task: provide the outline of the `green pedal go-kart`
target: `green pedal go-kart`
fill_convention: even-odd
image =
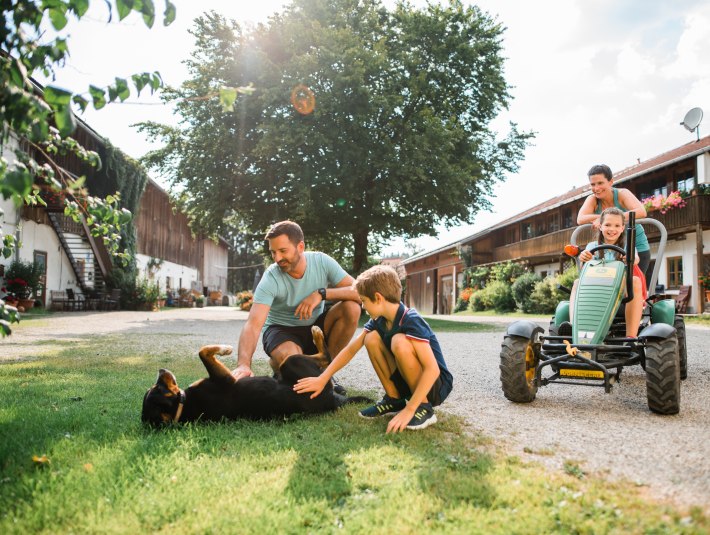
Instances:
[[[601,386],[608,393],[619,380],[624,367],[641,365],[646,372],[647,402],[650,410],[660,414],[677,414],[680,409],[680,384],[687,375],[687,358],[684,319],[675,313],[675,300],[652,294],[645,303],[637,338],[627,338],[623,305],[633,298],[633,272],[623,261],[595,260],[583,264],[571,314],[569,301],[559,302],[547,335],[538,324],[528,320],[517,321],[509,326],[503,340],[500,359],[502,389],[506,398],[514,402],[525,403],[534,401],[539,387],[554,384]],[[635,259],[635,219],[632,211],[626,230],[626,249],[602,243],[590,252],[612,250]],[[639,223],[656,225],[661,233],[657,257],[649,287],[655,287],[667,239],[666,227],[654,219],[642,219]],[[575,230],[566,252],[572,257],[579,253],[574,240],[582,229],[588,229],[591,225],[583,225]]]

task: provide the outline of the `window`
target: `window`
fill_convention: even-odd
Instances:
[[[564,208],[562,211],[562,228],[569,228],[573,226],[574,226],[573,218],[572,213],[572,209],[570,208]]]
[[[505,245],[510,244],[518,242],[518,230],[517,226],[511,226],[506,229],[505,236]]]
[[[557,211],[549,216],[549,231],[551,232],[555,232],[559,230],[560,230],[560,226],[559,221],[560,221],[559,214]]]
[[[522,224],[522,238],[523,240],[532,238],[533,236],[533,230],[531,222],[527,222]]]
[[[691,192],[694,186],[695,177],[692,171],[688,171],[679,175],[677,179],[677,190],[682,192],[689,193]]]
[[[547,219],[543,217],[538,217],[535,223],[535,236],[542,236],[547,234],[548,230]]]
[[[658,177],[637,187],[638,192],[637,196],[641,201],[652,196],[660,195],[667,196],[668,192],[667,179],[664,177]]]
[[[669,288],[677,288],[683,285],[683,272],[682,257],[672,257],[667,259],[667,279]]]

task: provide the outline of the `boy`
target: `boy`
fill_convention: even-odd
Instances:
[[[446,365],[437,339],[424,319],[413,309],[408,309],[400,300],[402,289],[398,275],[391,266],[377,265],[363,272],[356,280],[354,285],[362,301],[362,306],[371,317],[364,327],[363,331],[340,352],[320,376],[300,379],[293,389],[299,393],[313,392],[312,398],[318,395],[333,375],[347,364],[364,345],[385,392],[383,399],[372,406],[362,410],[359,415],[365,418],[395,415],[387,426],[387,433],[410,429],[414,430],[423,429],[435,423],[437,419],[432,407],[441,404],[452,390],[453,378]]]

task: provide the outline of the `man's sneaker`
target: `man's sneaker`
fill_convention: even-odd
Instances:
[[[414,416],[407,425],[407,429],[414,430],[421,430],[437,422],[437,418],[430,403],[421,403],[415,412]]]
[[[347,396],[347,392],[345,388],[341,385],[333,378],[334,379],[331,379],[333,383],[333,389],[335,393],[343,396]]]
[[[374,418],[387,415],[393,415],[401,411],[406,405],[406,399],[401,398],[399,399],[390,397],[386,393],[382,400],[378,401],[375,405],[366,408],[360,411],[359,415],[364,418]]]

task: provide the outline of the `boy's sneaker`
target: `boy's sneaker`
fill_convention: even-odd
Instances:
[[[374,418],[387,415],[393,415],[401,411],[406,405],[406,400],[402,398],[393,398],[385,394],[383,398],[372,406],[366,408],[360,411],[359,415],[364,418]]]
[[[421,403],[415,412],[414,416],[407,425],[407,429],[414,430],[420,430],[436,423],[437,419],[436,415],[430,403]]]

